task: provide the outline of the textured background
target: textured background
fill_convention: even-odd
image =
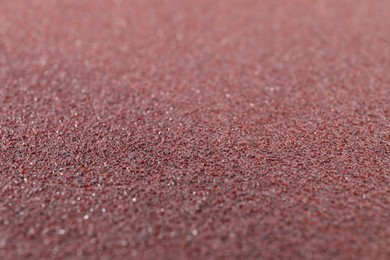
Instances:
[[[0,0],[0,259],[72,257],[86,258],[189,259],[263,258],[268,259],[390,259],[390,0],[255,1],[251,0],[135,0],[131,1],[87,0]]]

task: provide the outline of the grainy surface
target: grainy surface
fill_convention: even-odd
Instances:
[[[370,0],[269,1],[151,0],[116,1],[102,0],[0,0],[0,259],[46,258],[165,259],[261,259],[390,259],[390,15],[390,1]]]

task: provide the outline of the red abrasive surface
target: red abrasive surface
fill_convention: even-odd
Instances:
[[[285,259],[390,259],[390,1],[372,0],[269,1],[239,0],[214,1],[206,0],[114,0],[0,0],[0,259],[45,258],[224,259],[228,258]]]

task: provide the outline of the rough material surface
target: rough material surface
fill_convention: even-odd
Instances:
[[[169,259],[262,259],[390,259],[390,6],[388,0],[282,0],[278,1],[230,0],[219,1],[201,0],[0,0],[0,259],[40,258]]]

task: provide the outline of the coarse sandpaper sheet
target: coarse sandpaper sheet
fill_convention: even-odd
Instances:
[[[0,0],[0,259],[363,259],[390,259],[390,0],[262,0]]]

